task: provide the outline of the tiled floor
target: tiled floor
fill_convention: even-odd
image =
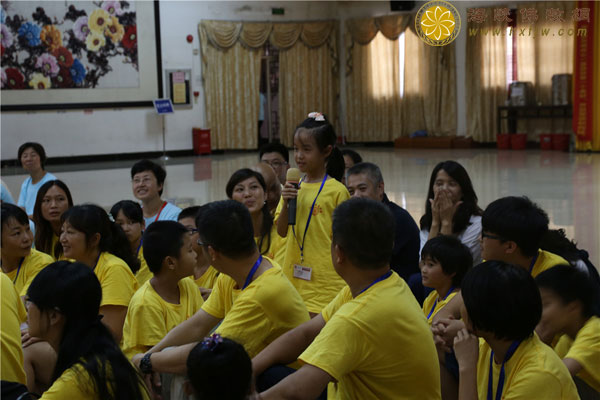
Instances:
[[[588,250],[595,265],[600,267],[600,154],[574,154],[555,152],[527,151],[497,151],[493,149],[459,150],[397,150],[390,148],[361,148],[356,148],[365,160],[378,164],[383,172],[387,193],[391,200],[406,208],[417,221],[423,213],[426,191],[430,173],[436,163],[448,159],[453,159],[464,165],[471,177],[482,208],[497,198],[508,195],[527,195],[547,211],[553,227],[563,227],[569,236],[575,238],[580,247]],[[170,159],[167,163],[167,181],[164,196],[182,207],[226,198],[224,185],[235,170],[254,164],[258,158],[257,153],[234,153],[222,155]],[[94,202],[107,208],[120,199],[132,199],[129,168],[134,162],[111,162],[95,164],[50,166],[49,170],[67,183],[71,190],[76,203]],[[1,177],[17,199],[21,182],[26,178],[20,168],[3,168]]]

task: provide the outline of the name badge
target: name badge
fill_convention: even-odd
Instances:
[[[312,269],[309,267],[304,266],[296,264],[295,263],[294,268],[293,275],[295,278],[302,279],[307,281],[311,281]]]

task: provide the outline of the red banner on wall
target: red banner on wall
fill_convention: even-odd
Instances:
[[[597,25],[599,21],[594,21],[595,9],[596,5],[594,1],[577,1],[576,8],[580,10],[585,9],[589,10],[589,18],[584,18],[578,19],[575,23],[575,31],[577,34],[575,37],[575,57],[573,91],[573,130],[577,136],[578,140],[585,141],[591,141],[593,137],[593,119],[594,113],[593,90],[594,68],[600,68],[594,65],[594,45],[595,29],[600,29]],[[585,34],[579,35],[579,32],[585,32]]]

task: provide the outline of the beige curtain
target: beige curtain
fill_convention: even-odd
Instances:
[[[467,135],[472,136],[475,141],[482,142],[495,142],[497,131],[496,123],[497,119],[497,106],[504,105],[507,97],[506,66],[506,36],[492,34],[494,31],[499,32],[506,29],[506,23],[493,22],[493,9],[504,7],[498,4],[494,7],[486,8],[487,16],[486,22],[479,24],[472,21],[467,22],[467,29],[465,33],[467,37],[466,57],[467,61],[466,73],[467,121]]]
[[[412,30],[413,15],[395,15],[377,18],[348,20],[346,33],[347,51],[346,73],[347,113],[348,141],[391,141],[400,136],[406,136],[417,130],[426,129],[430,136],[447,136],[456,134],[456,103],[455,48],[453,43],[442,47],[432,47],[423,42]],[[405,44],[404,65],[404,77],[400,76],[399,45],[397,39],[403,31]],[[404,82],[404,94],[401,98],[400,83],[402,77]]]
[[[257,125],[259,109],[259,94],[260,62],[263,46],[267,40],[280,49],[280,136],[285,144],[291,144],[291,135],[295,126],[303,120],[310,111],[321,111],[326,113],[335,125],[337,116],[338,79],[336,34],[338,30],[336,22],[328,21],[297,23],[255,23],[205,20],[199,25],[208,122],[212,132],[212,149],[248,149],[257,147]]]
[[[209,61],[205,66],[205,87],[208,124],[211,130],[211,148],[216,149],[247,149],[256,148],[258,144],[257,124],[259,109],[259,89],[260,63],[262,50],[250,50],[243,47],[239,42],[224,51],[208,46],[204,49],[205,55]]]
[[[347,133],[346,140],[352,142],[383,142],[392,141],[400,134],[402,127],[402,116],[400,112],[400,103],[399,48],[397,40],[389,40],[379,31],[367,45],[356,45],[353,50],[352,58],[353,72],[346,78],[346,102],[347,112],[346,119]]]
[[[296,126],[306,118],[309,112],[315,111],[324,112],[335,128],[337,124],[337,96],[339,84],[337,78],[337,61],[331,57],[332,48],[335,48],[335,36],[331,35],[329,44],[312,49],[301,42],[287,50],[280,52],[279,102],[280,118],[280,136],[282,143],[288,146],[293,145],[293,135]]]
[[[552,2],[548,1],[524,3],[517,3],[518,28],[525,28],[530,26],[538,32],[534,35],[517,36],[517,71],[519,81],[531,81],[534,85],[537,101],[543,104],[552,104],[551,93],[551,79],[554,74],[568,73],[572,75],[575,36],[568,36],[568,30],[575,27],[570,16],[577,3],[569,1]],[[522,10],[533,9],[537,12],[538,20],[530,24],[521,22]],[[563,11],[563,22],[552,22],[547,20],[546,12],[551,9],[557,9]],[[563,36],[559,35],[559,29],[563,29]],[[543,30],[547,30],[548,35],[543,35]]]
[[[445,46],[430,46],[420,39],[411,28],[405,32],[405,68],[404,72],[405,92],[402,107],[403,121],[403,135],[409,135],[416,130],[423,129],[427,130],[428,136],[456,136],[456,80],[455,43],[453,42]]]

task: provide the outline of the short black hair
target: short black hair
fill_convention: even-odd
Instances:
[[[7,224],[10,219],[13,218],[20,224],[29,226],[29,219],[25,211],[19,207],[13,204],[2,202],[1,207],[1,225],[3,230],[6,223]]]
[[[210,203],[206,205],[206,209],[203,208],[196,218],[196,223],[201,241],[230,258],[237,259],[251,255],[257,248],[254,238],[254,231],[250,214],[248,210],[244,205],[233,200],[225,200]]]
[[[542,308],[540,293],[531,275],[523,268],[499,261],[487,261],[471,269],[465,276],[462,283],[461,294],[470,320],[474,329],[493,333],[497,339],[506,340],[523,340],[532,335],[541,318]]]
[[[166,170],[161,166],[149,160],[145,159],[135,163],[131,169],[131,178],[133,179],[135,175],[142,172],[149,171],[153,173],[157,181],[157,185],[163,185],[166,178]],[[162,195],[163,189],[159,190],[159,195]]]
[[[380,168],[376,165],[372,163],[368,162],[361,162],[356,164],[349,168],[346,174],[346,178],[352,175],[366,174],[371,181],[376,185],[380,183],[384,182],[382,174]]]
[[[221,338],[219,343],[214,342],[215,339],[208,338],[197,344],[190,352],[186,361],[188,378],[198,399],[245,400],[251,389],[252,377],[252,364],[250,358],[241,344],[227,338]]]
[[[20,163],[21,161],[21,157],[24,151],[28,149],[28,148],[32,148],[39,155],[41,168],[44,169],[47,158],[46,153],[44,147],[40,144],[36,142],[26,142],[19,147],[18,152],[18,158]]]
[[[271,153],[276,152],[282,155],[287,164],[289,161],[289,152],[286,146],[280,143],[277,143],[268,143],[260,147],[259,152],[259,160],[262,160],[262,156],[266,153]]]
[[[499,236],[504,240],[514,241],[525,256],[532,257],[537,253],[542,239],[548,230],[549,219],[545,211],[526,197],[507,196],[494,201],[488,205],[483,214],[482,219],[482,230]]]
[[[144,232],[143,237],[143,254],[149,269],[155,275],[160,272],[164,259],[168,256],[179,258],[184,242],[184,237],[187,233],[187,229],[179,223],[174,221],[156,221],[149,226]]]
[[[363,160],[359,153],[351,149],[342,149],[341,152],[343,156],[348,155],[352,160],[354,164],[357,164],[362,162]]]
[[[348,258],[357,268],[366,269],[378,269],[388,265],[393,251],[395,226],[394,219],[389,210],[383,203],[364,198],[352,198],[340,204],[334,211],[332,225],[332,242],[340,247]]]
[[[552,291],[561,299],[564,304],[568,304],[574,301],[580,301],[583,313],[583,317],[588,318],[594,315],[598,315],[599,289],[587,274],[569,265],[559,265],[542,272],[534,279],[540,289],[546,289]]]
[[[117,217],[120,210],[125,217],[134,222],[140,223],[140,224],[145,222],[142,209],[139,203],[135,202],[131,200],[121,200],[113,205],[110,210],[110,214],[114,221]]]
[[[191,206],[184,209],[179,213],[178,217],[178,221],[180,221],[185,218],[191,218],[195,220],[199,210],[204,206]]]
[[[452,285],[455,287],[460,287],[463,279],[468,270],[471,269],[473,262],[472,255],[468,247],[461,242],[458,238],[448,235],[440,235],[427,241],[421,252],[422,259],[429,257],[434,261],[440,263],[443,272],[447,275],[455,274],[452,279]]]

